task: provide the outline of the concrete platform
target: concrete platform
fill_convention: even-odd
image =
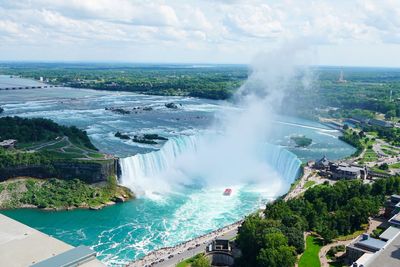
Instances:
[[[25,225],[6,216],[0,214],[0,266],[17,267],[25,267],[44,260],[73,248],[74,247],[41,232]],[[96,259],[91,260],[79,266],[88,267],[104,267],[105,265]]]

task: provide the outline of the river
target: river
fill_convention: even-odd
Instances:
[[[99,253],[99,259],[110,265],[117,266],[141,257],[155,249],[176,244],[224,226],[242,218],[268,201],[287,191],[297,172],[300,161],[314,160],[325,155],[331,159],[343,158],[353,153],[354,149],[337,138],[340,133],[319,123],[297,118],[280,116],[276,118],[271,126],[273,130],[263,153],[269,164],[273,166],[274,171],[267,174],[268,181],[272,181],[269,186],[261,186],[251,183],[239,183],[229,182],[229,178],[221,184],[183,183],[164,192],[162,180],[145,179],[156,169],[166,165],[176,152],[196,149],[197,138],[208,134],[208,130],[220,110],[237,108],[226,102],[182,97],[170,97],[141,95],[125,92],[115,92],[65,88],[56,88],[8,91],[0,91],[0,104],[5,110],[2,116],[13,115],[25,117],[44,117],[66,125],[73,125],[86,130],[93,143],[102,151],[122,157],[123,176],[121,181],[134,187],[136,183],[148,188],[161,188],[140,195],[138,199],[109,207],[97,211],[81,210],[54,212],[25,209],[2,211],[6,215],[73,245],[85,244],[90,246]],[[114,137],[116,130],[131,135],[147,133],[157,133],[170,139],[165,144],[153,145],[139,144]],[[300,134],[312,138],[313,142],[308,148],[296,148],[289,136]],[[136,108],[131,114],[123,115],[104,109],[108,107]],[[229,197],[223,196],[221,192],[227,187],[233,188],[233,194]],[[170,102],[177,103],[179,108],[175,110],[166,108],[165,104]],[[142,107],[150,107],[153,109],[145,112]],[[136,176],[141,176],[143,180],[138,180]],[[137,174],[138,167],[142,172]]]

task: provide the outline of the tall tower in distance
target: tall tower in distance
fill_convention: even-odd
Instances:
[[[339,79],[336,81],[339,83],[346,83],[347,82],[344,78],[343,70],[341,70],[340,73]]]

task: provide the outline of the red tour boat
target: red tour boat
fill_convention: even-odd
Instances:
[[[228,196],[230,196],[232,192],[232,189],[229,188],[225,189],[225,190],[223,194],[223,195]]]

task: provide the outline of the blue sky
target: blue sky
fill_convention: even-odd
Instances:
[[[400,67],[400,1],[396,0],[313,1],[301,0],[264,1],[238,0],[193,1],[189,0],[163,1],[107,0],[0,0],[0,60],[67,61],[88,61],[204,63],[248,63],[257,52],[266,52],[291,40],[300,39],[308,45],[312,51],[314,64],[348,66],[389,66]]]

